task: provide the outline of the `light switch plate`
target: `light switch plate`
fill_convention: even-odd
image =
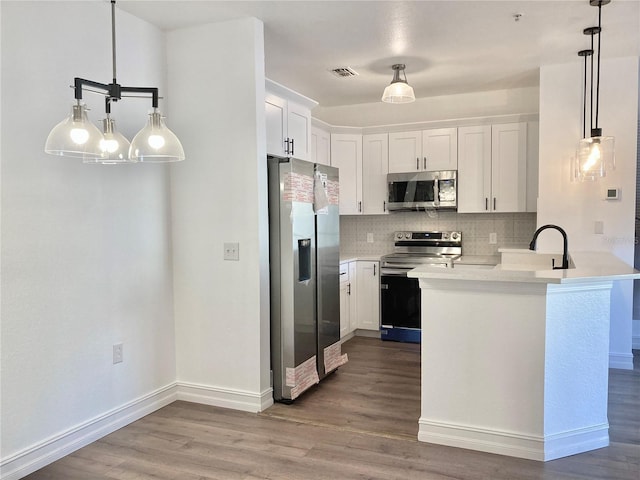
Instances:
[[[604,232],[604,228],[603,221],[595,221],[594,224],[594,233],[597,234],[603,234]]]
[[[239,261],[239,243],[224,243],[224,260]]]
[[[373,233],[367,233],[367,243],[374,243],[374,237]]]
[[[489,234],[489,244],[497,244],[497,233],[494,232]]]

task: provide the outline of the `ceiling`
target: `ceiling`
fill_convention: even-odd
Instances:
[[[582,61],[577,52],[590,46],[590,37],[581,33],[585,27],[597,25],[598,8],[589,5],[589,0],[510,0],[335,1],[190,1],[118,0],[118,7],[165,30],[250,16],[256,17],[264,23],[266,76],[327,106],[379,102],[384,87],[392,80],[391,64],[405,63],[407,79],[414,88],[416,97],[424,97],[539,85],[539,65]],[[615,0],[602,8],[602,58],[640,55],[640,0]],[[330,72],[331,68],[349,66],[360,75],[348,78],[338,78]],[[521,15],[516,22],[515,14]]]

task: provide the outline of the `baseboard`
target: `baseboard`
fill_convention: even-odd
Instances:
[[[264,410],[273,404],[273,389],[269,388],[258,394],[253,392],[209,386],[210,385],[195,384],[183,382],[178,382],[177,399],[180,400],[232,409],[256,413]]]
[[[633,335],[632,338],[632,349],[640,349],[640,335]]]
[[[380,332],[379,330],[357,329],[354,332],[355,336],[359,336],[373,338],[380,338]]]
[[[621,369],[626,370],[633,370],[633,353],[613,353],[609,352],[609,368]]]
[[[533,460],[542,461],[547,461],[608,446],[609,445],[608,424],[598,425],[588,428],[565,432],[547,437],[526,435],[517,433],[483,429],[464,425],[439,423],[420,418],[418,440],[425,442]]]
[[[6,458],[0,459],[0,479],[5,480],[17,480],[87,445],[177,400],[177,389],[176,384],[172,383],[85,422],[64,432],[36,444]]]
[[[341,338],[341,343],[345,343],[347,341],[351,339],[355,336],[355,331],[352,331],[348,333]]]

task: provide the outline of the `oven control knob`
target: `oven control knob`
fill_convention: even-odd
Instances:
[[[407,239],[411,239],[411,233],[405,233],[405,238]]]
[[[451,235],[451,239],[453,240],[457,240],[459,239],[459,235],[458,232],[452,232]]]

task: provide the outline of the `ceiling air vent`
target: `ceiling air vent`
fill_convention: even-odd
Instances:
[[[359,74],[349,67],[339,67],[330,70],[335,76],[340,77],[351,77],[356,76]]]

